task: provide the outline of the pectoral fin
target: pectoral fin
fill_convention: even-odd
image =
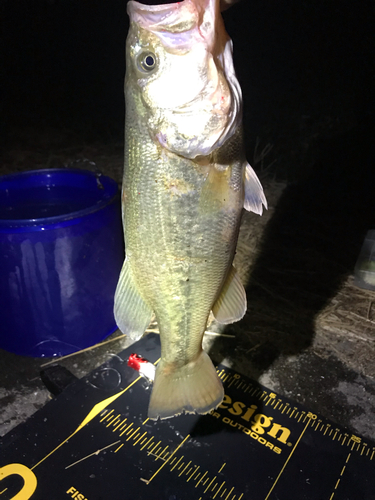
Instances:
[[[152,316],[152,311],[149,306],[145,303],[138,291],[134,283],[129,263],[125,259],[120,275],[115,294],[114,309],[115,320],[120,330],[131,338],[136,340],[140,338],[149,324]]]
[[[261,184],[256,174],[250,165],[247,162],[244,175],[245,177],[245,193],[244,208],[257,214],[262,215],[263,210],[263,206],[267,209],[268,207],[266,198]]]
[[[234,267],[232,266],[230,271],[219,296],[214,305],[212,311],[217,321],[222,324],[229,324],[240,320],[245,314],[247,307],[246,293],[242,284]]]

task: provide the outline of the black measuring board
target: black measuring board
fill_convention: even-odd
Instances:
[[[223,382],[226,395],[222,406],[207,416],[185,415],[157,422],[146,419],[150,391],[147,382],[127,366],[127,357],[134,351],[155,363],[161,354],[158,335],[150,334],[116,356],[84,378],[73,383],[32,417],[3,437],[0,442],[0,500],[68,500],[72,498],[76,500],[204,500],[209,499],[232,500],[375,500],[375,443],[367,442],[286,398],[282,397],[235,371],[219,364],[218,373]]]

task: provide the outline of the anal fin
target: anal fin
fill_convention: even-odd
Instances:
[[[221,292],[212,309],[215,319],[222,324],[229,324],[240,320],[245,314],[247,307],[246,293],[235,268],[232,266],[229,272],[226,280],[222,288]]]
[[[250,165],[246,162],[245,174],[244,172],[245,180],[244,178],[245,186],[245,192],[244,207],[247,211],[251,211],[261,216],[263,212],[263,204],[266,209],[268,208],[266,197],[264,193],[263,188],[256,174]]]
[[[152,314],[152,310],[145,302],[139,293],[135,285],[131,272],[130,266],[127,260],[125,260],[120,275],[115,294],[114,307],[114,314],[117,325],[122,332],[128,335],[135,340],[139,339],[143,334],[150,322]]]

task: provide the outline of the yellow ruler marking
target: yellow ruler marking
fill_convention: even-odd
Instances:
[[[153,437],[148,438],[150,439],[145,438],[146,440],[145,444],[142,446],[141,451],[145,448],[150,441],[153,440]],[[143,444],[144,440],[143,442],[140,444]]]
[[[297,421],[297,422],[301,422],[300,421],[305,414],[306,413],[302,411],[300,416],[298,420]]]
[[[223,486],[224,486],[225,482],[226,481],[224,481],[219,488],[213,497],[214,500],[218,494]]]
[[[228,494],[225,498],[224,500],[228,500],[229,498],[229,497],[233,491],[234,489],[234,487],[232,487]]]
[[[154,437],[150,437],[152,438],[149,440],[149,445],[147,447],[148,450],[152,445],[153,447],[153,443],[150,442],[154,439]]]
[[[189,462],[188,463],[180,473],[179,476],[181,476],[185,471],[191,463],[191,461]]]
[[[308,426],[310,422],[310,419],[309,419],[299,437],[292,450],[284,464],[281,470],[273,484],[270,490],[265,498],[265,500],[267,500],[272,492],[278,481],[285,469],[288,463],[299,443]]]
[[[114,453],[118,453],[116,452],[119,451],[121,448],[122,447],[124,446],[123,442],[114,452]]]
[[[44,457],[31,468],[31,470],[35,469],[39,465],[56,451],[64,444],[68,441],[78,432],[105,409],[106,407],[132,387],[132,386],[142,378],[141,376],[138,377],[124,389],[118,393],[96,404],[87,415],[84,419],[78,426],[75,431],[71,434],[63,441]],[[104,416],[102,420],[103,420],[114,411],[113,409]]]
[[[121,421],[121,418],[119,414],[115,419],[111,421],[111,423],[106,426],[108,427],[110,425],[117,425],[118,422]]]
[[[150,418],[145,418],[147,419],[143,421],[142,424],[142,425],[146,424],[149,419]]]
[[[208,473],[208,471],[206,471],[201,477],[195,487],[196,488],[197,488],[199,484]]]
[[[114,410],[112,409],[110,412],[106,413],[105,413],[104,417],[99,421],[101,422],[108,418]]]
[[[238,499],[239,500],[241,500],[244,494],[242,493]]]
[[[112,415],[107,419],[107,422],[111,422],[115,417],[116,416]],[[108,428],[108,425],[107,426]]]
[[[206,493],[210,487],[211,485],[215,480],[217,476],[215,476],[208,485],[206,489],[205,488],[204,493]]]
[[[331,495],[330,500],[332,500],[338,487],[345,470],[346,469],[346,465],[344,465],[340,474],[340,478],[336,482],[334,490]],[[347,464],[350,458],[351,454],[350,451],[346,459],[345,463]]]
[[[130,428],[134,425],[133,421],[132,423],[130,423],[128,427],[124,430],[122,434],[125,432],[126,434],[127,435],[134,430]]]
[[[147,431],[145,431],[133,444],[134,447],[147,433]]]
[[[183,458],[183,456],[180,457],[180,458],[171,469],[171,471],[176,467]]]
[[[114,428],[112,432],[115,432],[118,428],[122,426],[127,419],[126,417],[124,420],[120,421],[120,423],[115,427]]]
[[[147,441],[148,437],[146,437],[141,441],[140,445],[144,445],[142,444],[145,443]],[[140,449],[143,450],[143,448]]]
[[[129,441],[140,428],[139,426],[137,429],[132,432],[132,434],[130,434],[126,440],[127,441]]]
[[[225,462],[221,467],[218,472],[219,473],[222,471],[226,464]]]
[[[119,435],[122,436],[126,431],[130,429],[133,424],[134,423],[129,423],[131,424],[126,424],[125,428],[124,429]]]
[[[196,466],[195,471],[194,469],[192,473],[187,480],[188,483],[196,473],[199,470],[200,466]]]
[[[169,446],[168,444],[162,451],[159,455],[158,458],[162,458],[164,454]]]
[[[148,482],[148,485],[152,480],[161,470],[169,461],[172,456],[178,451],[188,439],[190,437],[189,433],[185,438],[173,452],[170,456],[153,475]]]
[[[159,441],[150,451],[150,453],[153,453],[155,449],[161,442],[161,440],[159,440]]]
[[[126,423],[127,419],[126,417],[124,420],[124,424],[121,426],[119,430],[121,431],[128,425],[130,425]]]

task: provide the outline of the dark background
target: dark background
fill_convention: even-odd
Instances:
[[[272,143],[273,149],[268,162],[276,161],[270,170],[279,176],[290,179],[299,178],[311,170],[317,161],[319,150],[325,140],[342,135],[366,122],[371,129],[374,107],[374,61],[375,51],[374,30],[374,0],[349,1],[344,0],[243,0],[224,13],[227,29],[234,42],[235,67],[243,90],[245,108],[244,117],[247,153],[251,162],[257,137],[261,148]],[[125,0],[0,0],[2,90],[0,103],[2,136],[5,146],[18,127],[45,127],[70,128],[90,139],[122,138],[124,118],[123,83],[125,69],[124,48],[128,24]]]

